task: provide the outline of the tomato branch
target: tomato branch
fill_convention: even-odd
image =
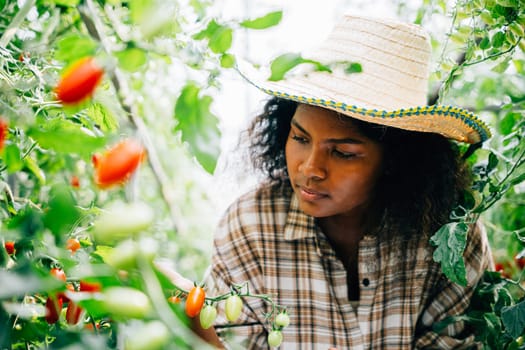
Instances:
[[[169,210],[174,228],[179,233],[181,228],[178,225],[179,210],[172,199],[168,187],[169,179],[162,167],[158,153],[152,143],[146,126],[143,121],[139,116],[136,105],[128,101],[125,97],[129,89],[126,82],[119,69],[115,67],[111,76],[111,81],[114,87],[118,99],[130,122],[135,128],[141,138],[148,155],[147,160],[159,186],[162,197]],[[104,49],[108,53],[112,53],[106,39],[99,28],[102,26],[96,12],[95,6],[91,0],[87,0],[85,6],[79,6],[79,13],[90,35],[101,43]]]

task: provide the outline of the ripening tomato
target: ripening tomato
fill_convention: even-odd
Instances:
[[[65,272],[61,269],[57,268],[53,268],[50,270],[50,274],[59,280],[66,282],[67,279],[66,276]]]
[[[230,322],[234,322],[237,320],[241,313],[243,305],[242,298],[241,300],[240,296],[235,294],[230,296],[226,299],[225,310],[226,317]]]
[[[75,238],[71,238],[66,241],[66,249],[71,251],[72,256],[81,246],[79,240]]]
[[[77,104],[92,96],[96,88],[103,77],[104,71],[95,61],[94,57],[84,57],[72,64],[66,71],[58,83],[55,90],[58,98],[63,104]]]
[[[277,347],[281,345],[283,338],[282,332],[278,330],[272,330],[268,335],[268,343],[270,347]]]
[[[171,296],[168,298],[168,302],[172,304],[179,304],[181,300],[180,299],[178,296]]]
[[[70,183],[73,188],[80,188],[80,181],[78,177],[79,176],[73,175],[71,178]]]
[[[185,310],[187,315],[192,318],[196,316],[200,311],[205,301],[205,292],[203,288],[199,286],[194,286],[190,291],[187,297],[186,301]]]
[[[49,296],[46,301],[45,310],[46,308],[46,314],[45,318],[46,320],[49,324],[53,324],[57,322],[60,316],[62,309],[63,303],[62,299],[55,296]]]
[[[138,167],[145,155],[145,149],[138,141],[131,139],[125,139],[115,145],[109,149],[102,155],[94,155],[92,158],[93,164],[96,170],[96,176],[95,180],[98,187],[105,188],[126,182]]]
[[[2,150],[4,146],[8,131],[8,125],[6,121],[2,119],[0,119],[0,150]]]
[[[207,329],[211,327],[215,321],[215,320],[217,316],[217,309],[213,306],[208,304],[204,306],[200,312],[199,317],[200,324],[203,329]]]
[[[101,289],[101,284],[97,282],[89,282],[84,280],[80,280],[79,285],[79,290],[82,292],[99,292]]]
[[[522,256],[521,252],[520,254],[517,254],[514,258],[514,260],[519,269],[522,270],[525,268],[525,256]]]
[[[69,301],[66,311],[66,322],[71,325],[76,325],[80,320],[83,310],[79,305],[72,301]]]
[[[4,243],[5,249],[8,255],[12,255],[15,254],[16,251],[15,246],[15,242],[13,241],[7,241]]]
[[[282,311],[276,316],[275,320],[275,324],[277,327],[284,328],[288,326],[290,322],[290,320],[289,316],[286,311]]]

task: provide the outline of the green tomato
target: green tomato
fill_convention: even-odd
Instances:
[[[151,262],[154,258],[158,250],[158,242],[152,238],[144,237],[137,242],[132,239],[128,239],[121,242],[104,256],[104,261],[109,265],[117,269],[125,269],[123,270],[131,269],[136,267],[137,258],[141,255],[148,261]]]
[[[142,318],[146,316],[150,313],[152,308],[148,296],[141,291],[128,287],[109,287],[104,290],[102,299],[105,308],[113,317],[132,318]]]
[[[237,295],[231,295],[231,296],[227,298],[226,302],[225,309],[226,318],[231,322],[235,322],[239,317],[241,313],[243,305],[242,299]]]
[[[213,324],[217,316],[217,310],[214,306],[210,305],[205,305],[201,310],[199,315],[200,323],[200,324],[203,329],[207,329],[211,327]]]
[[[289,315],[284,311],[282,312],[281,312],[276,316],[275,321],[276,326],[283,328],[287,327],[288,326],[290,322]]]
[[[128,335],[125,340],[125,350],[155,350],[164,348],[170,337],[170,333],[165,324],[157,320],[155,320],[144,324],[136,330],[135,330]]]
[[[95,220],[93,230],[94,239],[101,244],[109,244],[128,237],[147,229],[151,226],[154,220],[154,212],[152,208],[145,203],[139,202],[126,203],[121,201],[116,201],[107,206]]]
[[[281,331],[277,330],[274,330],[270,332],[268,336],[268,343],[270,347],[276,347],[280,346],[283,340],[283,336]]]

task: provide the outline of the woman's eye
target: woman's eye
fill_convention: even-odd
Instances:
[[[302,144],[307,143],[307,142],[306,138],[296,135],[292,135],[292,138],[293,140],[298,142]]]
[[[348,152],[344,152],[337,150],[333,150],[333,154],[338,157],[344,159],[349,159],[354,157],[357,155],[354,153]]]

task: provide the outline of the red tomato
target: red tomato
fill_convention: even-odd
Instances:
[[[46,312],[46,317],[45,315],[46,320],[49,324],[53,324],[57,322],[60,316],[63,304],[63,300],[57,297],[48,297],[46,301],[46,306],[45,304]]]
[[[61,269],[57,268],[52,268],[50,271],[51,275],[58,279],[64,281],[65,283],[67,279],[66,276],[65,272]]]
[[[79,176],[73,175],[71,178],[70,183],[73,188],[79,188],[80,186],[80,181],[78,177]]]
[[[186,301],[185,310],[187,315],[192,318],[198,315],[205,301],[205,292],[203,288],[199,286],[194,286],[190,291],[187,297]]]
[[[100,283],[96,282],[89,282],[82,280],[80,282],[80,291],[85,292],[98,292],[101,290],[101,286]]]
[[[6,252],[10,255],[13,255],[15,252],[16,251],[15,246],[15,242],[13,241],[6,241],[4,245],[5,247]]]
[[[98,66],[93,57],[84,57],[74,63],[67,70],[58,83],[55,90],[58,98],[63,104],[76,104],[92,96],[95,89],[103,77],[104,71],[100,66]]]
[[[71,238],[67,240],[66,245],[66,249],[71,251],[71,254],[74,254],[81,246],[79,240],[75,238]]]
[[[145,148],[138,142],[131,139],[125,139],[114,146],[101,155],[97,155],[92,158],[96,171],[96,183],[100,188],[104,188],[123,183],[128,180],[128,179],[137,168],[143,159],[145,154]]]
[[[516,264],[519,268],[521,270],[523,270],[525,267],[525,256],[521,256],[521,254],[519,254],[514,257],[514,260]]]
[[[77,324],[79,322],[81,314],[82,314],[83,310],[81,307],[72,301],[70,301],[67,308],[66,313],[66,320],[68,324],[73,325]]]
[[[2,150],[4,146],[8,131],[8,125],[6,121],[2,119],[0,119],[0,150]]]

